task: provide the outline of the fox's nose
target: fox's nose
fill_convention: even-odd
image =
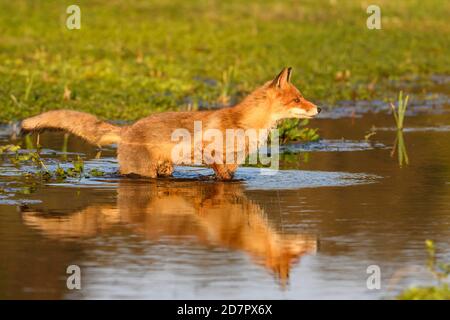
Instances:
[[[320,107],[317,107],[317,113],[320,113],[322,110]]]

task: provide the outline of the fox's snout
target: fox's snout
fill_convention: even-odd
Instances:
[[[318,115],[320,113],[322,109],[318,107],[314,104],[306,100],[304,100],[300,105],[289,108],[289,115],[295,118],[311,118]]]
[[[314,116],[319,114],[321,112],[321,108],[320,108],[313,103],[305,99],[303,104],[302,105],[303,109],[305,109],[308,115]]]

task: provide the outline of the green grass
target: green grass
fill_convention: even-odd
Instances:
[[[390,80],[405,80],[418,77],[426,84],[429,74],[450,74],[449,18],[450,4],[442,0],[419,1],[377,1],[382,10],[382,30],[367,30],[366,25],[368,3],[361,1],[252,1],[195,1],[168,0],[150,1],[88,0],[75,1],[81,8],[81,30],[69,30],[65,28],[66,8],[74,1],[46,0],[0,1],[0,122],[15,120],[50,109],[69,108],[91,112],[108,119],[134,120],[156,111],[187,109],[193,107],[207,107],[236,100],[275,75],[286,65],[294,68],[293,81],[311,101],[329,105],[341,99],[363,99],[386,98]]]

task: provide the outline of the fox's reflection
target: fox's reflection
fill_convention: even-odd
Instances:
[[[216,245],[232,249],[245,251],[258,263],[270,269],[284,284],[288,278],[291,266],[305,253],[315,253],[317,246],[316,236],[296,234],[285,234],[277,231],[269,222],[263,209],[256,203],[246,197],[240,184],[234,183],[165,181],[138,183],[123,180],[118,185],[117,206],[113,203],[97,203],[64,215],[35,208],[23,209],[23,219],[26,224],[42,231],[46,236],[54,238],[75,239],[97,235],[118,226],[131,229],[135,233],[142,234],[148,239],[156,240],[170,235],[171,241],[183,241],[188,236],[205,245]],[[71,199],[61,199],[66,206]]]

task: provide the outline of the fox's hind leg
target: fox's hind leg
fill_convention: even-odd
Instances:
[[[120,169],[120,173],[124,175],[128,175],[133,174],[145,177],[156,178],[158,175],[158,171],[159,167],[157,162],[154,158],[149,150],[144,145],[134,144],[120,143],[118,149],[118,158]]]
[[[234,164],[229,165],[221,164],[212,164],[212,166],[211,166],[215,173],[216,177],[220,180],[229,180],[233,179],[234,174],[238,166]]]

